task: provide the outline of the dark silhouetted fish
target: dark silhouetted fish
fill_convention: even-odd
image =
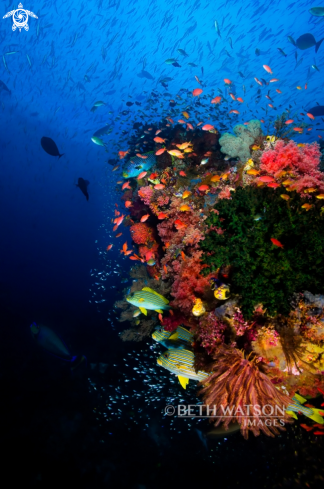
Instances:
[[[76,184],[77,188],[78,186],[82,192],[85,196],[88,202],[89,198],[89,195],[87,189],[88,186],[90,182],[82,178],[78,178],[78,184]]]
[[[107,163],[112,166],[114,166],[118,164],[119,160],[112,158],[113,159],[108,159]]]
[[[42,137],[41,140],[41,145],[45,152],[53,156],[59,156],[59,160],[64,154],[60,154],[55,142],[50,138],[46,137]]]
[[[38,345],[52,355],[63,360],[70,362],[72,371],[78,366],[85,360],[86,362],[86,357],[82,356],[72,356],[70,352],[65,344],[57,334],[49,328],[42,325],[37,325],[34,321],[30,327],[31,334]]]
[[[316,54],[324,38],[317,42],[316,41],[313,35],[309,33],[306,33],[298,38],[296,42],[296,45],[299,49],[304,50],[308,49],[314,46]]]
[[[154,80],[154,78],[151,74],[144,70],[143,70],[138,74],[136,75],[141,78],[145,78],[149,79]]]
[[[11,94],[11,92],[3,81],[0,80],[0,93],[1,91],[1,90],[6,91],[10,94]]]
[[[317,116],[324,116],[324,106],[316,106],[307,111],[309,113],[316,117]]]
[[[110,126],[107,125],[97,130],[93,135],[95,137],[100,137],[106,134],[107,134],[110,129]]]

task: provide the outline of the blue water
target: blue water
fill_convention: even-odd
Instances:
[[[103,401],[89,385],[88,378],[111,395],[127,373],[111,374],[113,363],[123,364],[122,357],[133,351],[133,345],[122,343],[117,334],[123,329],[116,319],[112,303],[122,295],[122,278],[127,276],[130,264],[118,253],[125,237],[131,240],[127,228],[118,241],[113,238],[111,222],[116,203],[120,204],[119,184],[120,172],[113,172],[107,159],[118,159],[118,151],[126,151],[134,122],[156,123],[169,114],[179,119],[186,102],[171,114],[169,103],[183,89],[203,88],[199,117],[192,114],[190,122],[223,123],[221,131],[230,130],[237,123],[262,117],[264,133],[272,133],[274,118],[286,110],[297,125],[304,122],[314,129],[295,136],[297,142],[319,141],[324,132],[324,116],[311,120],[305,115],[312,107],[323,104],[324,43],[319,48],[299,49],[288,40],[289,35],[296,41],[302,34],[311,33],[318,43],[324,36],[324,18],[313,16],[307,11],[320,3],[295,1],[249,2],[237,1],[213,2],[100,0],[86,1],[25,1],[22,8],[35,13],[39,18],[28,17],[29,30],[12,30],[12,17],[1,19],[8,12],[17,9],[17,3],[2,2],[0,10],[0,79],[12,94],[0,88],[0,302],[2,315],[1,376],[3,398],[1,406],[9,420],[2,435],[8,447],[8,465],[15,470],[24,467],[21,474],[11,475],[16,481],[47,487],[54,469],[70,483],[80,482],[81,487],[121,486],[141,489],[170,484],[170,479],[189,483],[193,465],[210,480],[224,480],[224,487],[246,487],[300,487],[321,473],[316,447],[308,452],[309,435],[290,433],[287,439],[244,442],[236,439],[213,458],[185,428],[174,441],[169,432],[156,443],[156,435],[146,436],[144,419],[128,429],[116,421],[113,442],[94,413]],[[87,355],[87,369],[81,376],[70,377],[69,368],[36,349],[27,329],[32,321],[47,324],[63,338],[73,353]],[[44,152],[39,141],[43,136],[52,138],[64,156],[59,159]],[[311,453],[313,469],[301,478],[301,453]],[[91,140],[92,134],[107,124],[110,133],[102,136],[105,147],[95,145]],[[89,181],[89,202],[76,186],[79,176]],[[244,99],[244,104],[231,100],[223,78],[233,81],[232,93]],[[229,100],[217,109],[209,101],[221,93]],[[280,471],[275,486],[271,486],[271,469]],[[273,77],[280,80],[260,86],[254,77],[267,82]],[[105,374],[99,372],[99,362],[110,365]],[[181,68],[164,63],[169,58],[175,58]],[[192,103],[191,93],[181,92],[188,105]],[[149,411],[154,427],[161,419]],[[98,100],[106,103],[94,111],[90,110]],[[141,357],[148,344],[135,347]],[[238,475],[229,474],[240,459]],[[116,243],[109,254],[104,251],[109,243]],[[274,75],[267,73],[262,65],[269,65]],[[228,114],[231,109],[240,110],[240,115]],[[186,51],[188,58],[177,52],[179,48]],[[250,465],[254,456],[258,456],[258,463]],[[145,384],[141,383],[139,389],[145,393]],[[160,80],[172,78],[163,86]]]

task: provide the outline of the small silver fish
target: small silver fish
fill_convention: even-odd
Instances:
[[[207,164],[209,160],[209,158],[205,158],[203,159],[202,159],[200,164],[203,165]]]

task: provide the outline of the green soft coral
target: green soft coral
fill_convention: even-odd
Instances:
[[[213,226],[225,232],[220,234],[213,230],[206,234],[205,240],[201,242],[201,247],[204,251],[203,262],[208,265],[204,273],[214,271],[223,264],[232,265],[233,271],[231,282],[231,292],[240,296],[241,308],[245,317],[250,318],[256,305],[262,303],[271,316],[277,313],[288,314],[291,308],[290,303],[293,292],[309,291],[324,294],[324,218],[320,211],[320,202],[316,203],[314,208],[308,212],[301,208],[303,201],[296,192],[291,192],[289,204],[281,198],[282,189],[247,187],[237,189],[230,200],[225,199],[216,203],[215,208],[220,214],[211,213],[206,222],[209,227]],[[283,249],[272,244],[271,238],[277,239],[284,245]],[[261,219],[255,220],[262,215]]]

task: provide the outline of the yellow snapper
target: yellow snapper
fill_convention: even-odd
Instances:
[[[138,291],[126,297],[127,302],[139,308],[143,314],[147,315],[147,310],[153,310],[157,312],[161,313],[165,310],[169,310],[171,306],[168,306],[169,301],[164,297],[152,289],[148,287],[144,287],[141,291]]]
[[[193,366],[194,364],[194,352],[184,349],[177,350],[173,349],[172,350],[168,350],[158,357],[157,364],[177,375],[181,385],[185,390],[188,383],[189,383],[189,379],[201,381],[207,378],[210,374],[203,371],[199,371],[196,373]]]
[[[300,412],[317,423],[324,424],[324,420],[320,413],[323,413],[323,410],[315,408],[309,408],[302,405],[308,400],[297,394],[295,394],[293,398],[294,403],[289,405],[286,410],[287,414],[288,414],[296,419],[298,415],[294,414]]]
[[[183,348],[193,342],[193,336],[188,330],[181,326],[178,326],[176,330],[172,332],[166,331],[161,327],[156,328],[151,337],[156,341],[161,344],[165,347],[169,349],[178,348]]]

